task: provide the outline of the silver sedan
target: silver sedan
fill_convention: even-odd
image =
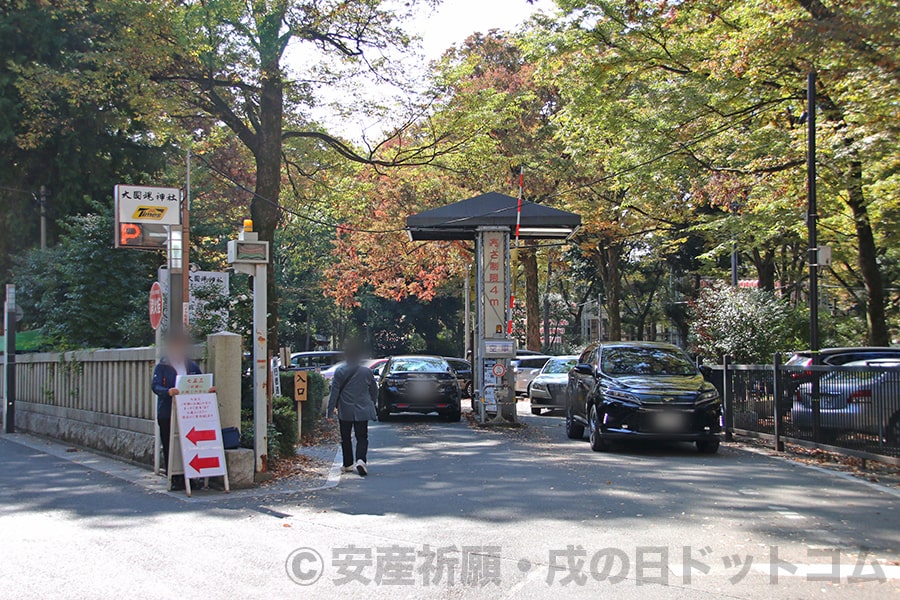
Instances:
[[[820,409],[820,430],[831,439],[845,432],[859,432],[877,435],[892,445],[900,444],[900,360],[892,359],[853,361],[823,376],[819,383]],[[813,427],[812,384],[808,382],[798,387],[791,415],[792,424],[805,430]]]
[[[578,356],[562,356],[549,359],[540,372],[531,383],[529,390],[529,396],[532,414],[539,415],[544,408],[555,409],[561,409],[565,407],[565,397],[569,371],[573,368],[577,362]]]

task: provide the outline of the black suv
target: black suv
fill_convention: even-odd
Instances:
[[[570,439],[583,439],[585,426],[589,428],[591,448],[595,451],[608,451],[610,441],[616,439],[651,439],[694,442],[700,452],[715,453],[719,447],[722,424],[721,400],[714,386],[706,381],[695,365],[681,349],[669,344],[650,342],[612,342],[589,346],[580,356],[576,365],[569,374],[566,396],[566,433]]]

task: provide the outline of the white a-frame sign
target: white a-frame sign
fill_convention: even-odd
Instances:
[[[226,492],[230,492],[216,393],[194,393],[187,391],[173,397],[170,446],[168,471],[169,489],[172,490],[172,476],[184,474],[186,494],[191,497],[191,479],[214,477],[220,476],[224,478],[224,487]],[[181,389],[210,389],[212,385],[211,375],[179,376],[175,386]],[[204,377],[204,381],[193,381]]]

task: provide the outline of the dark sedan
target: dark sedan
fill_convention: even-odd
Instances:
[[[722,427],[721,401],[715,388],[705,380],[695,365],[682,350],[672,345],[652,342],[614,342],[589,346],[581,355],[569,376],[566,397],[566,432],[569,438],[581,439],[587,426],[592,449],[596,451],[608,451],[610,442],[617,439],[648,439],[695,442],[700,452],[713,453],[718,451]]]
[[[383,370],[379,386],[378,415],[380,420],[388,419],[392,413],[407,412],[428,413],[437,412],[450,421],[459,421],[461,417],[461,395],[456,373],[444,358],[427,356],[399,356],[390,358]]]

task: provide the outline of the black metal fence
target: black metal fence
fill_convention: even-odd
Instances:
[[[872,361],[864,366],[784,366],[777,355],[773,365],[733,365],[727,360],[711,369],[708,377],[718,388],[723,399],[726,432],[770,438],[779,450],[785,440],[807,446],[820,447],[850,455],[884,461],[900,466],[900,367]]]

